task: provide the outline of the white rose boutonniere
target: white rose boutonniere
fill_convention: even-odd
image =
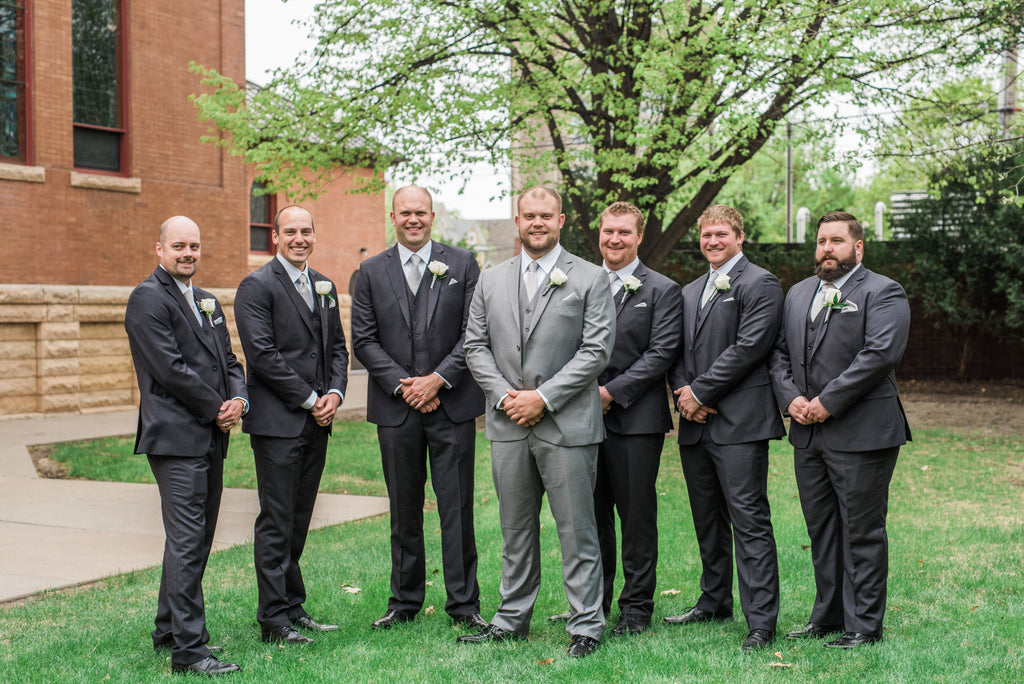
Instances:
[[[325,297],[333,302],[334,302],[334,298],[330,295],[333,286],[331,280],[319,280],[314,283],[315,293],[321,296],[321,307],[325,308]]]
[[[845,312],[859,310],[855,302],[842,301],[842,295],[841,290],[832,286],[826,286],[823,290],[823,306],[827,308],[826,316],[825,320],[827,321],[833,311]]]
[[[551,272],[549,278],[549,285],[552,287],[557,287],[563,285],[568,279],[566,274],[560,269],[556,267]]]
[[[624,303],[630,294],[634,293],[644,284],[639,279],[632,275],[628,275],[623,281],[622,288],[624,292],[622,302]]]
[[[206,315],[212,327],[212,315],[215,310],[216,302],[214,298],[205,298],[200,300],[198,304],[200,312]]]
[[[432,274],[432,278],[430,288],[432,289],[435,283],[438,279],[447,277],[449,273],[449,267],[446,263],[436,260],[432,260],[427,267]]]
[[[722,274],[717,276],[714,282],[714,288],[719,292],[728,292],[731,288],[729,275]]]

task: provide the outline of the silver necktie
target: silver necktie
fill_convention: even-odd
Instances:
[[[537,273],[538,265],[536,261],[532,261],[528,266],[525,278],[525,285],[527,298],[532,300],[537,290]]]
[[[415,294],[418,289],[422,277],[422,273],[420,267],[422,260],[418,255],[414,253],[408,259],[406,265],[406,278],[408,286],[411,292]]]
[[[296,287],[300,295],[303,299],[310,311],[313,311],[314,305],[312,294],[308,282],[308,278],[306,273],[302,273],[296,280]]]

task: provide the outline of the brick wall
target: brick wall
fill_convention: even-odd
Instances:
[[[94,286],[0,285],[0,416],[6,417],[67,412],[82,413],[129,408],[137,404],[139,395],[124,326],[124,311],[132,287]],[[222,305],[232,338],[233,351],[244,362],[235,328],[233,311],[234,289],[213,289]],[[349,340],[351,301],[347,294],[340,297],[342,321]]]

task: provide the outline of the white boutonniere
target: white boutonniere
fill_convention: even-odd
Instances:
[[[624,292],[622,300],[623,304],[630,294],[634,293],[644,284],[639,279],[632,275],[630,275],[623,279],[622,288]]]
[[[432,260],[427,267],[432,275],[430,288],[431,290],[438,279],[447,277],[449,272],[449,267],[446,263],[436,260]]]
[[[725,292],[731,290],[730,280],[729,275],[722,274],[717,276],[714,282],[714,288],[719,292]]]
[[[206,315],[212,327],[213,324],[212,319],[212,315],[214,312],[216,303],[214,298],[205,298],[200,300],[198,304],[200,312]]]
[[[333,302],[336,300],[330,295],[333,287],[331,280],[319,280],[314,283],[315,293],[321,296],[321,307],[325,309],[325,297]]]
[[[841,290],[832,286],[825,286],[823,290],[823,306],[827,308],[825,321],[827,322],[833,310],[842,311],[850,310],[854,311],[858,310],[855,303],[842,301],[842,295]]]
[[[551,272],[549,279],[549,283],[550,287],[557,287],[562,285],[568,280],[567,275],[559,268],[555,267]]]

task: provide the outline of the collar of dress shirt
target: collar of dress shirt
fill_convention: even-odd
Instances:
[[[546,254],[535,260],[538,264],[539,269],[543,272],[543,276],[549,276],[556,265],[562,251],[561,244],[556,244],[554,248]],[[521,275],[525,276],[526,271],[529,265],[533,260],[523,251],[521,263]]]
[[[294,283],[299,276],[304,273],[310,278],[310,284],[311,282],[311,276],[308,275],[308,268],[301,271],[278,253],[274,256],[285,269],[289,277],[290,281]]]
[[[397,244],[401,262],[404,267],[413,253],[417,254],[420,258],[425,266],[429,264],[432,251],[432,241],[427,241],[429,242],[420,249],[414,252],[400,243]]]
[[[640,263],[638,256],[631,263],[620,269],[614,271],[608,267],[606,263],[603,262],[603,267],[607,273],[616,273],[619,279],[623,281],[628,277],[632,275]]]
[[[735,265],[743,256],[742,251],[740,251],[733,257],[719,268],[716,270],[712,268],[708,274],[713,273],[716,275],[728,275],[731,270]]]
[[[862,266],[859,262],[848,273],[831,283],[836,289],[842,290],[842,288],[854,273]],[[819,283],[819,290],[825,282],[820,280]]]

